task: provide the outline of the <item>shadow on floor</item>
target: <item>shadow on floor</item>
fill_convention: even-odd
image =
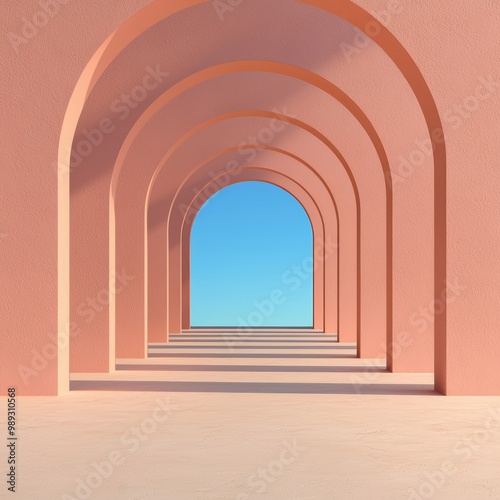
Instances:
[[[319,350],[342,349],[352,350],[356,348],[354,347],[344,345],[312,346],[307,345],[305,346],[300,345],[294,346],[285,345],[281,346],[253,345],[249,344],[243,345],[233,345],[230,341],[226,344],[222,345],[210,345],[198,344],[185,346],[183,345],[152,345],[148,347],[151,349],[164,349],[168,350],[173,349],[233,349],[259,350],[263,349],[274,350]],[[241,343],[238,339],[235,343]]]
[[[345,358],[356,358],[355,354],[298,354],[289,353],[291,354],[257,353],[253,354],[249,353],[242,354],[238,353],[199,353],[192,351],[185,353],[148,353],[148,358],[164,358],[185,357],[208,358],[265,358],[274,359],[278,358],[283,359],[287,358],[306,359],[322,359]]]
[[[367,367],[371,373],[388,373],[387,369],[380,367],[366,366],[275,366],[271,365],[267,366],[263,365],[165,365],[151,365],[145,364],[141,365],[121,363],[116,365],[116,370],[139,371],[151,371],[206,372],[250,372],[299,373],[364,373]]]
[[[298,372],[305,373],[364,373],[367,368],[370,373],[387,373],[386,369],[382,367],[362,366],[277,366],[271,365],[267,366],[249,365],[193,365],[183,364],[179,365],[163,364],[130,364],[122,363],[116,365],[116,370],[123,371],[197,371],[224,372],[265,372],[288,373]]]
[[[195,339],[197,340],[209,338],[217,339],[222,341],[229,337],[237,337],[243,339],[258,339],[262,338],[266,339],[281,338],[293,339],[297,338],[301,341],[308,341],[305,339],[329,339],[327,340],[337,342],[337,336],[332,334],[319,334],[315,335],[309,334],[258,334],[234,332],[228,332],[223,334],[193,334],[195,335],[188,334],[170,334],[169,341],[181,341],[184,339]]]
[[[284,394],[346,394],[387,395],[438,396],[432,384],[372,384],[330,383],[284,383],[262,382],[224,382],[182,381],[108,381],[70,381],[70,390],[107,391],[135,391],[168,392],[227,393]]]
[[[195,338],[191,339],[179,338],[179,339],[171,337],[168,344],[158,345],[150,345],[150,347],[158,348],[171,345],[173,343],[196,343],[202,341],[205,343],[219,343],[224,344],[227,342],[237,341],[239,343],[276,343],[299,344],[297,343],[313,344],[317,343],[322,344],[338,344],[337,340],[307,340],[303,339],[295,340],[291,340],[273,339],[269,340],[266,338],[248,338],[229,335],[221,339],[203,338]]]

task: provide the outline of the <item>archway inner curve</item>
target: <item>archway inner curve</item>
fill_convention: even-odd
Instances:
[[[314,258],[313,280],[314,288],[313,302],[314,312],[314,320],[313,325],[316,330],[325,331],[325,316],[332,313],[333,301],[324,285],[327,278],[327,266],[333,265],[331,256],[327,259],[325,248],[325,234],[329,234],[321,210],[316,201],[306,189],[286,174],[266,168],[254,167],[246,167],[237,177],[230,180],[228,185],[249,181],[264,181],[282,188],[296,198],[304,208],[308,215],[312,225],[314,238],[313,242],[314,250],[313,254]],[[202,188],[199,193],[193,197],[186,207],[179,236],[179,241],[174,241],[173,245],[180,244],[181,250],[181,262],[178,264],[182,271],[182,277],[180,281],[181,291],[175,289],[170,292],[183,296],[182,315],[182,329],[190,329],[189,310],[189,261],[191,226],[195,216],[207,197]],[[226,185],[215,184],[216,193]],[[213,179],[216,184],[218,179]]]
[[[264,181],[243,181],[224,188],[206,200],[200,208],[191,227],[190,262],[191,326],[195,328],[313,328],[313,243],[314,239],[312,222],[299,200],[282,188]]]
[[[328,302],[328,313],[325,317],[325,330],[331,333],[339,333],[339,311],[341,310],[339,284],[339,228],[338,208],[334,195],[325,181],[311,165],[291,153],[269,146],[261,146],[257,150],[273,154],[270,158],[266,159],[269,166],[265,168],[265,172],[272,172],[274,176],[279,171],[283,177],[300,182],[303,189],[315,198],[316,207],[326,216],[325,232],[328,244],[328,255],[325,259],[327,275],[325,296]],[[191,213],[190,205],[186,205],[192,186],[197,184],[199,180],[208,175],[205,171],[210,167],[210,162],[218,162],[222,160],[223,156],[238,151],[237,146],[217,153],[193,169],[179,187],[174,199],[169,206],[159,207],[160,214],[168,209],[168,226],[166,230],[168,237],[162,236],[161,241],[167,239],[172,250],[169,254],[169,284],[175,288],[168,294],[169,300],[169,311],[172,311],[169,331],[173,333],[180,331],[179,319],[176,312],[179,308],[179,294],[176,287],[178,282],[177,270],[180,268],[178,247],[181,224],[184,225],[186,216]],[[221,175],[232,176],[235,182],[247,174],[247,168],[241,167]],[[209,183],[211,191],[218,190],[217,180],[211,178]],[[350,314],[349,300],[344,299],[346,316]],[[156,280],[148,288],[152,291],[159,288]],[[356,281],[355,272],[349,285],[351,289]],[[156,265],[160,260],[153,258],[150,265]],[[150,272],[150,276],[157,276],[159,272]],[[196,181],[196,174],[202,176]],[[184,215],[184,222],[181,216],[181,211]],[[259,164],[264,161],[261,157]],[[347,231],[347,224],[343,227]],[[249,165],[252,170],[256,168]],[[350,334],[345,332],[346,337]]]

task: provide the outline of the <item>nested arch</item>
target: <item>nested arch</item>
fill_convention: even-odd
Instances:
[[[104,71],[104,67],[112,58],[113,51],[121,43],[123,47],[132,39],[130,34],[133,30],[135,21],[136,21],[140,18],[142,24],[138,32],[149,23],[154,23],[154,17],[158,15],[157,19],[166,13],[161,9],[160,2],[155,2],[155,6],[158,10],[151,8],[147,9],[147,15],[144,15],[144,11],[137,19],[134,15],[134,22],[126,23],[129,29],[130,27],[130,31],[127,35],[127,30],[121,30],[120,33],[124,38],[121,39],[117,34],[111,38],[103,48],[98,57],[98,62],[93,60],[89,71],[94,72],[90,78],[88,72],[84,72],[87,79],[88,87],[87,89],[90,88],[99,76],[99,72]],[[418,83],[425,83],[414,63],[403,48],[399,46],[397,41],[387,32],[383,31],[384,37],[380,38],[381,42],[380,44],[385,48],[394,60],[406,62],[410,61],[407,67],[403,67],[403,72],[407,77],[408,79]],[[361,9],[350,2],[344,1],[346,2],[338,2],[338,5],[330,6],[325,2],[304,2],[313,5],[315,4],[340,15],[345,14],[345,18],[356,24],[362,24],[365,19],[374,20],[371,16]],[[67,221],[64,214],[61,215],[61,210],[60,213],[60,230],[63,254],[66,249],[64,241],[64,230],[67,229],[65,225]],[[63,266],[61,275],[61,282],[63,290],[67,284],[66,280],[67,276],[66,272]],[[422,85],[412,85],[415,91],[418,92],[425,97],[425,87],[422,91]],[[200,2],[182,2],[175,5],[179,8],[185,6],[192,5]],[[432,115],[432,104],[433,106],[432,96],[430,96],[431,106],[427,106],[424,114],[426,111]],[[444,240],[438,238],[439,235],[444,235],[444,231],[436,231],[436,239],[441,242]],[[444,209],[440,215],[441,219],[437,222],[444,222],[445,213]],[[444,188],[444,181],[441,176],[442,183],[437,185],[438,188]],[[441,194],[436,196],[438,200],[441,195],[441,200],[445,200],[442,192]],[[396,50],[392,49],[391,44],[396,44]],[[444,170],[444,156],[442,155],[441,158],[443,161],[442,166]],[[441,149],[442,153],[444,152],[444,145]],[[64,297],[60,294],[60,298],[62,297],[64,303]],[[64,210],[64,198],[62,205]],[[363,26],[358,26],[362,29],[363,29]],[[436,147],[435,152],[435,158],[436,154]],[[428,117],[426,114],[426,120]]]
[[[218,74],[227,74],[236,68],[245,71],[259,69],[262,63],[258,61],[244,61],[233,67],[233,63],[223,64],[202,71],[187,78],[161,95],[141,116],[128,134],[118,154],[111,181],[110,253],[110,270],[114,268],[114,238],[115,234],[113,204],[117,180],[126,155],[127,155],[132,143],[151,117],[167,102],[187,89],[195,85],[200,78],[210,78]],[[341,100],[346,107],[365,122],[363,126],[372,139],[380,147],[376,148],[380,156],[384,156],[381,160],[382,165],[387,164],[387,159],[380,140],[373,127],[361,110],[348,96],[337,87],[319,76],[319,82],[326,93],[331,94]],[[298,79],[304,78],[305,82],[315,78],[315,74],[290,65],[280,65],[276,73],[288,74],[290,70],[293,75],[299,74]],[[113,344],[115,332],[114,328],[115,322],[115,310],[114,295],[110,302],[110,335],[111,349],[115,349]],[[352,173],[336,148],[327,140],[322,139],[343,164],[353,183]],[[387,260],[388,276],[390,276],[390,266],[392,262],[390,255],[390,245],[388,245],[389,250]],[[359,218],[359,196],[355,188],[355,194],[357,202],[357,213]],[[391,308],[392,304],[388,299],[386,307]],[[272,70],[267,63],[263,63],[265,68]],[[358,317],[358,338],[360,337],[359,326],[360,322]],[[360,352],[366,342],[358,346]],[[389,214],[391,205],[388,204],[387,213]],[[359,219],[356,225],[359,231]],[[388,315],[388,324],[392,317]],[[359,275],[357,286],[359,290]],[[388,216],[388,221],[393,219]],[[390,232],[386,232],[389,238]],[[357,310],[360,311],[359,303]],[[377,342],[373,339],[372,344]],[[308,128],[313,131],[312,127]]]
[[[220,119],[217,117],[201,124],[188,133],[175,144],[175,147],[187,137],[192,135],[197,132],[201,129],[205,127],[214,123],[219,122],[224,119],[234,118],[235,117],[248,115],[259,114],[251,111],[247,112],[243,111],[241,112],[237,112],[234,114],[221,115]],[[280,119],[279,114],[275,113],[269,113],[265,116],[271,117],[274,119]],[[298,126],[300,122],[292,120],[288,120],[288,117],[284,117],[284,120],[289,121],[293,123]],[[170,150],[164,158],[170,157],[172,149]],[[179,328],[175,328],[171,331],[179,331]],[[174,306],[173,310],[179,309]],[[313,128],[309,127],[309,131]],[[163,168],[163,166],[160,167]]]
[[[119,174],[131,145],[148,122],[164,105],[176,96],[204,80],[233,72],[264,71],[287,75],[309,83],[319,88],[341,103],[353,114],[369,136],[377,152],[382,166],[383,176],[386,180],[390,180],[391,175],[388,160],[382,142],[373,125],[361,109],[349,96],[334,84],[324,78],[309,71],[292,65],[263,61],[239,61],[230,63],[226,63],[205,69],[187,78],[165,92],[141,115],[128,134],[119,152],[113,173],[111,189],[111,200],[113,200]],[[390,182],[385,182],[384,186],[387,191],[386,196],[386,243],[387,247],[386,270],[388,287],[387,292],[387,330],[392,332],[392,302],[391,298],[392,268],[392,194]],[[360,227],[360,204],[359,195],[354,176],[349,166],[340,152],[325,136],[312,127],[292,117],[285,116],[275,113],[279,117],[291,123],[297,124],[314,134],[328,147],[341,162],[350,179],[355,194],[358,232]],[[114,219],[111,213],[110,226],[110,234],[114,235]],[[359,331],[360,317],[358,317],[358,342],[362,333]],[[153,176],[153,181],[161,168],[160,165]],[[162,161],[162,165],[168,159],[169,151]],[[358,248],[357,258],[360,263],[360,253]],[[359,275],[356,289],[360,288]],[[361,305],[358,301],[358,311],[362,310]],[[113,253],[110,258],[113,263]],[[375,346],[371,346],[372,352]]]
[[[329,187],[313,167],[303,160],[288,152],[271,146],[262,146],[257,149],[275,154],[275,160],[268,159],[266,169],[271,172],[280,172],[285,178],[299,180],[309,194],[315,198],[317,204],[322,204],[321,211],[327,214],[335,213],[334,220],[329,216],[325,229],[328,238],[335,246],[326,262],[325,296],[329,306],[324,322],[326,332],[337,333],[339,326],[339,290],[338,271],[340,258],[338,244],[339,236],[338,209],[334,196]],[[191,195],[191,185],[196,185],[197,181],[189,182],[196,174],[203,176],[207,179],[211,164],[224,163],[224,157],[239,150],[237,146],[218,152],[192,169],[178,189],[175,197],[168,209],[168,220],[165,230],[169,238],[161,237],[161,241],[168,240],[169,284],[173,284],[172,291],[168,294],[169,306],[169,325],[168,330],[173,333],[179,333],[181,329],[181,321],[177,312],[181,309],[179,297],[175,285],[180,279],[178,274],[180,253],[178,236],[184,223],[181,213],[176,207],[186,206]],[[236,172],[235,181],[239,180],[248,168],[241,167]],[[159,284],[157,279],[148,289],[157,293]],[[215,180],[210,180],[203,186],[210,185],[215,190],[217,185]],[[161,262],[158,258],[151,258],[150,266]],[[158,276],[161,272],[150,269],[150,276]]]
[[[150,119],[171,99],[205,79],[237,71],[268,71],[295,77],[300,80],[306,81],[320,88],[333,97],[337,99],[353,113],[371,138],[379,155],[382,165],[389,176],[387,157],[381,142],[373,126],[361,109],[342,91],[338,87],[327,80],[303,69],[289,65],[262,61],[244,61],[238,62],[221,64],[201,71],[187,78],[162,94],[141,116],[132,128],[120,149],[115,166],[111,183],[111,208],[110,227],[111,241],[113,241],[115,229],[114,224],[113,203],[119,174],[126,156],[133,142]],[[311,127],[300,121],[290,117],[285,117],[287,121],[301,125],[309,131],[316,134],[340,160],[346,171],[352,183],[356,200],[358,218],[360,213],[359,204],[359,196],[353,175],[347,163],[335,146],[324,136]],[[389,277],[391,273],[392,260],[390,253],[390,244],[386,261]],[[391,208],[390,199],[387,203],[388,223],[388,235],[390,234]],[[110,304],[111,325],[112,329],[114,325],[114,303]],[[111,269],[114,269],[114,250],[112,247],[110,255]],[[391,308],[392,303],[388,299],[386,307]],[[360,335],[358,317],[358,340]],[[361,227],[358,219],[357,228]],[[357,289],[360,285],[358,276]],[[390,321],[390,315],[388,315],[388,324]],[[358,303],[358,312],[361,307]],[[360,257],[358,249],[358,262]],[[114,336],[113,330],[110,336]]]
[[[348,170],[347,162],[337,148],[322,134],[312,127],[298,119],[280,114],[276,112],[271,112],[258,110],[245,111],[230,113],[216,117],[195,127],[175,143],[165,155],[155,171],[148,193],[148,197],[146,203],[146,210],[149,210],[149,198],[155,184],[162,169],[164,169],[176,150],[187,140],[201,130],[214,124],[227,120],[245,116],[257,116],[280,120],[291,124],[305,131],[313,136],[325,145],[332,153],[335,158],[339,160],[346,170]],[[359,246],[359,203],[357,213],[358,221],[356,225],[358,233],[357,237],[358,245],[358,276],[357,274],[358,306],[357,310],[358,318],[358,340],[360,336],[359,329]],[[325,187],[334,203],[336,216],[338,225],[338,210],[335,203],[333,194],[328,184],[323,180],[321,174],[318,175]],[[179,310],[178,303],[173,303],[170,308],[174,311]],[[355,194],[357,190],[355,183],[351,177],[351,186]],[[256,149],[267,149],[272,150],[272,147],[260,147]],[[172,331],[179,331],[179,327],[174,327]],[[167,210],[167,205],[159,211]],[[309,165],[308,168],[317,171]],[[159,273],[149,273],[154,276]],[[176,295],[174,295],[174,300],[177,300]],[[237,147],[231,149],[237,151]],[[217,158],[216,154],[213,158]]]
[[[185,329],[190,327],[189,316],[189,261],[191,228],[195,217],[202,205],[207,199],[204,189],[211,187],[211,192],[216,193],[221,189],[241,182],[254,181],[266,182],[280,187],[296,198],[307,214],[311,223],[313,231],[313,255],[316,260],[314,268],[314,289],[313,304],[314,318],[313,327],[318,330],[324,330],[326,308],[328,303],[332,312],[333,297],[326,296],[324,286],[326,264],[335,265],[332,261],[328,262],[325,258],[325,221],[317,203],[308,191],[289,176],[274,169],[259,167],[245,167],[243,171],[222,184],[217,182],[223,174],[217,178],[201,187],[197,195],[191,196],[191,200],[186,208],[178,238],[173,241],[173,245],[180,243],[181,249],[179,266],[182,271],[181,281],[172,283],[171,294],[178,294],[182,296],[182,328]],[[178,284],[181,288],[180,292],[176,285]]]
[[[272,118],[274,119],[278,119],[275,117],[279,116],[273,113],[272,113],[266,116],[274,117]],[[171,184],[172,179],[170,176],[168,179],[169,184],[170,182]],[[179,329],[173,329],[174,333],[176,331],[179,331]],[[152,273],[155,274],[159,274],[161,275],[163,273]],[[155,289],[157,288],[155,287],[154,287]],[[330,330],[333,331],[335,330]],[[160,338],[159,340],[161,340]],[[177,146],[177,143],[176,144]]]
[[[154,289],[155,293],[150,295],[156,298],[158,295],[157,291],[160,284],[158,281],[154,281],[154,285],[150,284],[150,288]],[[155,271],[150,271],[150,275],[154,277],[161,276],[167,271],[163,271],[157,272]],[[158,340],[160,341],[165,339],[164,328],[161,326]],[[172,183],[172,178],[169,174],[165,180],[170,186]],[[160,208],[159,212],[160,214],[169,209],[167,204],[164,208]],[[158,310],[163,310],[163,305],[160,301],[160,304],[156,306]],[[162,262],[162,259],[155,258],[153,261]],[[269,116],[276,118],[275,114],[271,113]],[[160,235],[160,241],[164,241],[164,237]],[[151,327],[154,323],[150,321],[150,334],[151,332]],[[180,330],[180,326],[179,328],[173,330],[174,332]],[[175,265],[170,267],[174,269],[177,267]],[[331,329],[330,331],[335,331],[335,329]],[[156,215],[153,219],[157,219]],[[158,255],[162,255],[161,251]],[[171,156],[168,153],[167,156]]]

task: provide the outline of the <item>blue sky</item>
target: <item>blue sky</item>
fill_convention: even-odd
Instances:
[[[262,182],[242,182],[222,189],[205,203],[194,221],[191,238],[191,326],[312,326],[312,276],[310,261],[312,254],[312,230],[308,216],[297,200],[286,191],[271,184]]]

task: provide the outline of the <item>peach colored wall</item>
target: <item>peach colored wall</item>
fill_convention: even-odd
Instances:
[[[141,248],[123,246],[126,234],[115,216],[138,225],[143,215],[128,207],[125,194],[133,181],[142,185],[138,203],[144,208],[145,190],[151,174],[158,166],[167,147],[180,137],[175,130],[188,131],[205,119],[235,110],[264,109],[288,105],[298,107],[283,112],[311,124],[335,144],[352,170],[360,195],[361,331],[372,354],[384,348],[379,344],[388,332],[391,367],[396,371],[432,370],[434,332],[437,389],[448,394],[500,394],[500,380],[496,373],[500,351],[498,301],[499,195],[498,155],[499,101],[498,21],[500,6],[459,1],[449,5],[427,0],[417,3],[378,0],[297,2],[290,0],[244,2],[220,20],[211,2],[152,2],[132,0],[124,6],[91,1],[60,6],[60,11],[16,46],[15,34],[22,34],[24,18],[32,18],[41,6],[27,0],[4,5],[1,56],[9,70],[2,81],[2,168],[0,172],[2,278],[0,282],[3,334],[0,347],[2,380],[19,387],[19,394],[55,394],[68,388],[68,330],[71,334],[71,364],[74,371],[104,371],[113,370],[115,325],[122,333],[124,316],[118,301],[131,294],[141,299],[140,280],[130,279],[116,297],[109,295],[110,266],[118,254],[112,230],[116,228],[120,248],[141,268]],[[302,82],[288,84],[294,93],[254,92],[255,100],[234,90],[225,108],[219,99],[205,101],[205,114],[182,110],[182,102],[195,101],[211,86],[195,76],[192,86],[172,86],[205,68],[234,60],[278,61],[309,70],[336,84],[362,111],[332,113],[332,99]],[[149,134],[157,116],[143,121],[144,137],[129,134],[150,104],[167,91],[172,98],[168,129]],[[111,104],[140,84],[165,61],[169,61],[159,82],[140,103],[134,102],[123,121]],[[114,127],[81,163],[73,161],[70,176],[63,158],[67,144],[82,148],[90,129]],[[359,36],[348,22],[370,31],[369,18],[356,4],[369,11],[387,11],[383,22],[395,36],[382,29],[370,46],[359,48]],[[393,204],[386,205],[383,174],[384,154],[392,175]],[[442,126],[447,142],[436,141],[434,153],[428,150],[429,131]],[[100,54],[91,59],[105,39],[146,4],[148,9],[119,29]],[[117,190],[110,206],[110,186],[119,166],[123,174],[131,168],[130,180],[115,178]],[[260,64],[241,76],[243,80],[279,67]],[[442,297],[446,277],[451,284],[445,312]],[[228,75],[209,72],[214,86]],[[392,265],[393,278],[386,282],[385,261]],[[340,176],[321,174],[332,187]],[[157,23],[163,17],[190,5],[195,5]],[[327,158],[318,145],[312,154]],[[134,338],[138,350],[143,346],[140,335]],[[53,348],[57,336],[60,349],[57,357]],[[226,82],[218,91],[232,93]],[[384,289],[390,298],[387,317]],[[384,237],[386,221],[388,225],[388,248]],[[162,235],[151,231],[149,242]]]
[[[0,351],[1,393],[5,394],[8,386],[17,386],[19,394],[53,395],[68,388],[68,370],[64,362],[68,352],[63,349],[69,334],[79,336],[81,320],[73,326],[66,321],[58,323],[57,285],[58,281],[57,213],[58,203],[58,145],[65,112],[75,85],[87,62],[111,32],[123,23],[133,12],[93,0],[83,4],[73,3],[63,6],[45,27],[24,28],[30,38],[23,35],[23,18],[30,19],[40,9],[39,4],[30,0],[21,0],[2,4],[0,59],[5,70],[0,89],[2,134],[0,139],[2,155],[0,174],[0,198],[2,219],[0,248],[1,262],[0,296],[2,300]],[[61,364],[51,349],[59,335],[61,339]],[[133,1],[134,8],[138,10],[147,4],[147,0]],[[58,380],[58,371],[61,376],[61,385]]]

